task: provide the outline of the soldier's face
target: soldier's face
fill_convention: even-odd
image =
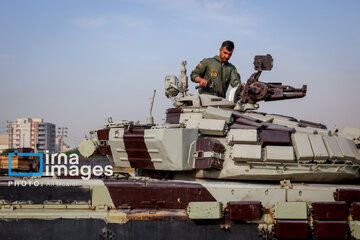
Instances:
[[[231,57],[232,55],[233,51],[234,50],[230,51],[225,47],[221,47],[223,48],[220,48],[220,59],[221,63],[226,63]]]

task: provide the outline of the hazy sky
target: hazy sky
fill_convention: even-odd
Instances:
[[[300,119],[324,123],[331,129],[336,123],[339,127],[348,126],[360,128],[360,110],[359,103],[360,79],[359,75],[360,63],[360,1],[275,1],[187,0],[71,1],[0,0],[0,134],[6,131],[6,121],[14,121],[20,117],[40,117],[49,122],[69,128],[69,137],[65,140],[74,147],[90,129],[99,129],[107,117],[112,117],[114,121],[127,120],[139,120],[145,123],[153,90],[157,90],[153,113],[156,123],[162,123],[165,109],[173,106],[164,94],[164,75],[180,75],[181,60],[188,60],[188,75],[201,59],[217,55],[221,41],[228,40],[235,41],[235,51],[230,62],[236,65],[244,83],[253,71],[253,55],[271,53],[274,59],[273,71],[263,73],[261,80],[266,82],[277,81],[296,87],[308,84],[308,95],[302,99],[279,102],[261,103],[259,111],[290,115]],[[190,91],[195,93],[194,84],[190,83]]]

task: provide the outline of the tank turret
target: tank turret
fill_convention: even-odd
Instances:
[[[105,128],[97,131],[97,139],[99,151],[106,154],[118,167],[129,167],[139,169],[141,173],[151,177],[159,173],[180,176],[186,172],[186,178],[249,180],[276,180],[289,179],[293,181],[308,182],[335,182],[355,179],[359,178],[360,158],[358,141],[359,136],[349,133],[354,131],[345,130],[338,132],[331,132],[325,125],[309,121],[299,120],[292,117],[251,111],[259,107],[258,101],[274,101],[306,97],[307,85],[297,88],[279,83],[267,83],[259,80],[262,71],[272,70],[273,60],[271,54],[255,56],[254,65],[255,73],[250,76],[245,85],[240,85],[231,91],[229,100],[217,96],[202,94],[192,94],[187,91],[186,61],[182,62],[181,74],[179,78],[175,76],[165,76],[165,95],[172,100],[174,107],[166,110],[166,119],[164,123],[156,125],[152,124],[143,125],[131,123],[107,124]]]

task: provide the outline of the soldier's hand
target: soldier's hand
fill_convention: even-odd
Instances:
[[[213,87],[213,82],[210,78],[209,80],[207,80],[206,88],[213,88],[214,86]]]
[[[199,86],[206,87],[207,87],[208,83],[208,80],[204,79],[201,79],[199,83],[201,85]]]

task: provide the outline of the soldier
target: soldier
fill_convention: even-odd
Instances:
[[[235,66],[228,62],[232,55],[234,48],[234,43],[231,41],[226,41],[222,43],[219,56],[216,56],[212,58],[206,58],[201,61],[194,69],[191,74],[191,80],[194,82],[199,83],[201,87],[199,90],[199,94],[207,94],[219,96],[225,98],[226,94],[229,84],[234,87],[241,83],[240,76]]]

